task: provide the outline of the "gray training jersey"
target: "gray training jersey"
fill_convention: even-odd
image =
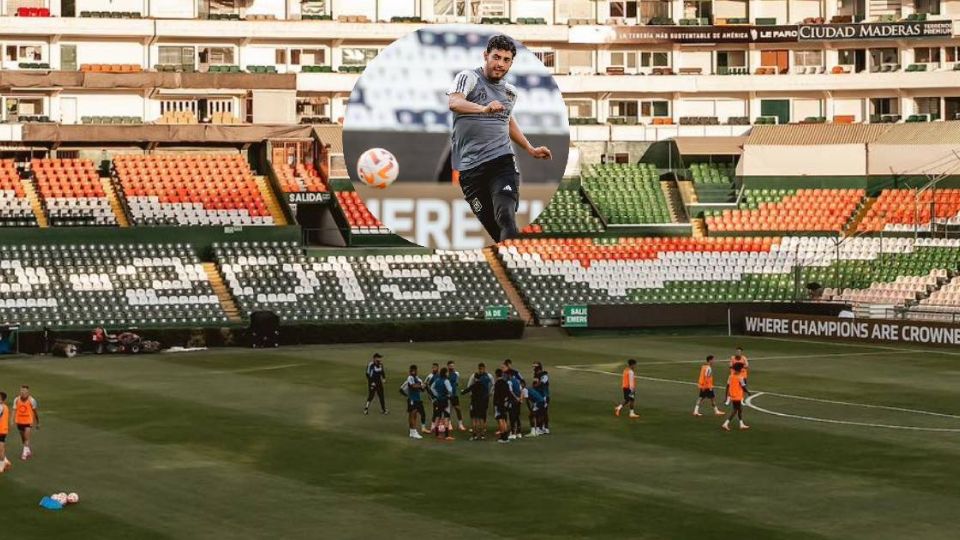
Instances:
[[[457,74],[448,94],[461,93],[466,96],[467,101],[484,106],[495,100],[500,102],[505,108],[502,112],[487,114],[465,114],[453,113],[453,127],[451,133],[452,155],[452,165],[455,170],[462,171],[470,169],[498,157],[514,153],[509,134],[509,121],[517,99],[516,87],[502,80],[496,84],[483,75],[482,67],[471,70],[464,70]]]

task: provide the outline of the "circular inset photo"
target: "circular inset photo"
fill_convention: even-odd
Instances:
[[[474,249],[519,236],[522,229],[536,218],[552,197],[566,169],[570,143],[567,110],[555,80],[534,53],[512,38],[480,25],[441,25],[418,30],[392,43],[368,64],[354,88],[347,106],[343,132],[344,157],[353,184],[373,214],[396,234],[425,247],[444,249]]]

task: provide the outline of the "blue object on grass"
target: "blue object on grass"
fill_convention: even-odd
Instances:
[[[63,507],[63,505],[51,498],[47,496],[42,498],[40,502],[40,506],[46,509],[51,510],[61,510]]]

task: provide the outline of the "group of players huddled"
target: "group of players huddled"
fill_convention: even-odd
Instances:
[[[749,371],[749,360],[743,353],[742,347],[738,347],[735,354],[729,359],[729,373],[726,386],[726,396],[725,405],[732,405],[731,411],[725,422],[720,426],[723,430],[730,431],[730,421],[737,417],[740,429],[745,430],[750,428],[743,421],[743,403],[746,397],[750,395],[747,385],[747,379]],[[709,399],[713,407],[714,415],[723,417],[726,413],[717,407],[714,389],[713,367],[714,355],[708,355],[701,366],[697,383],[698,387],[698,398],[694,408],[693,415],[698,417],[702,416],[700,408],[704,401]],[[636,377],[635,371],[637,363],[635,359],[629,359],[627,365],[622,374],[622,381],[623,401],[614,408],[614,415],[619,416],[624,408],[629,408],[629,418],[641,418],[635,411]]]
[[[500,444],[522,438],[521,408],[526,404],[531,429],[527,436],[549,435],[549,418],[550,384],[549,375],[540,362],[534,362],[532,379],[529,385],[517,369],[508,358],[491,375],[486,369],[485,363],[479,363],[463,388],[460,384],[461,377],[452,360],[442,367],[437,363],[432,364],[431,371],[424,379],[419,376],[417,365],[410,365],[408,375],[399,390],[407,400],[409,438],[422,439],[421,433],[432,434],[438,439],[451,441],[455,430],[466,432],[460,401],[460,395],[469,395],[470,441],[486,440],[490,403],[492,397],[494,418],[497,422],[496,438]],[[386,374],[381,355],[375,354],[366,371],[369,393],[363,414],[368,414],[370,404],[375,396],[379,398],[382,414],[388,414],[384,397]],[[433,405],[430,423],[428,428],[423,394]],[[458,424],[455,428],[451,420],[455,411]]]

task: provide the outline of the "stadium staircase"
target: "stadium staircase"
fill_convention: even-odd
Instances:
[[[686,181],[677,182],[678,189],[682,200],[686,204],[697,204],[699,201],[696,191],[692,182]]]
[[[239,310],[231,294],[227,288],[217,267],[216,263],[208,262],[204,262],[203,268],[209,279],[212,289],[217,296],[224,311],[230,322],[238,323],[242,321]]]
[[[31,206],[36,217],[37,221],[39,227],[44,228],[49,227],[49,222],[46,214],[40,201],[38,194],[32,181],[23,180],[24,191],[28,198]]]
[[[660,185],[663,192],[671,215],[672,222],[677,223],[685,223],[689,222],[683,201],[676,181],[661,181]]]
[[[701,218],[693,218],[691,220],[692,228],[691,233],[693,238],[702,238],[707,236],[705,221]]]
[[[280,203],[265,176],[255,176],[254,178],[259,190],[276,225],[281,226],[287,226],[288,222],[280,205]]]
[[[130,224],[123,206],[110,179],[108,178],[101,178],[101,182],[119,226],[124,228],[130,226]]]
[[[495,247],[488,247],[483,249],[484,255],[495,275],[498,281],[504,290],[512,306],[513,306],[521,320],[528,326],[534,324],[534,317],[532,312],[525,304],[521,296],[513,283],[508,276],[503,263],[497,255]]]
[[[844,235],[847,236],[854,236],[858,231],[861,223],[868,214],[871,207],[876,203],[877,199],[876,197],[866,197],[864,204],[862,204],[859,210],[850,221]]]

